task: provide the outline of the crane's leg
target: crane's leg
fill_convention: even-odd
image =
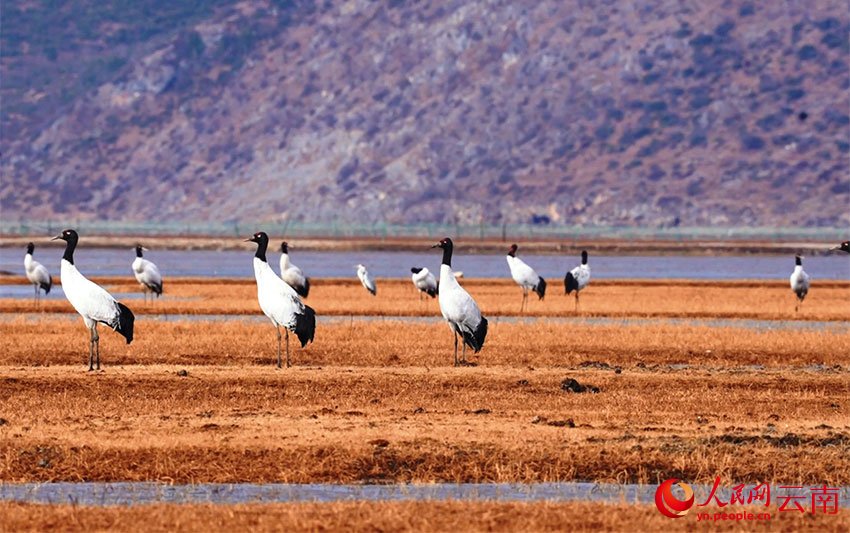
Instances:
[[[38,286],[37,284],[33,284],[35,290],[34,299],[34,303],[36,303],[37,305],[38,299]]]
[[[94,330],[92,327],[90,330],[90,346],[89,371],[93,371],[94,369],[93,365],[94,353]]]
[[[454,335],[454,366],[458,366],[459,365],[458,360],[458,352],[457,354],[458,346],[458,342],[457,333],[455,330]]]
[[[276,324],[276,330],[278,343],[277,358],[277,367],[281,369],[281,335],[279,327],[280,326]]]
[[[285,329],[286,359],[286,367],[288,368],[291,366],[290,359],[289,340],[288,329]]]
[[[462,356],[461,363],[464,365],[468,364],[467,363],[465,352],[466,352],[466,344],[464,341],[462,351]]]
[[[578,312],[579,302],[579,292],[581,292],[577,290],[576,292],[575,299],[575,310],[576,314]]]
[[[97,332],[97,325],[95,322],[94,331],[94,335],[96,355],[96,368],[99,372],[101,368],[99,356],[99,336]]]

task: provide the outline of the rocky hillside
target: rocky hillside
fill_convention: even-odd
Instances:
[[[2,41],[2,216],[8,220],[56,218],[147,220],[307,220],[373,222],[549,223],[660,226],[673,225],[850,226],[850,37],[850,18],[845,1],[716,2],[653,0],[641,2],[582,0],[426,1],[154,1],[31,1],[4,7]]]

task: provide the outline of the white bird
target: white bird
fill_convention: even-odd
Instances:
[[[300,268],[291,263],[288,252],[288,244],[285,240],[281,245],[281,250],[282,254],[280,260],[280,264],[281,278],[288,284],[303,298],[308,297],[310,286],[309,279],[307,279]]]
[[[82,275],[75,266],[73,254],[78,241],[78,234],[73,229],[67,229],[51,240],[60,239],[66,241],[66,246],[60,267],[61,285],[67,299],[75,309],[83,318],[86,325],[90,331],[90,346],[89,371],[94,370],[93,361],[96,350],[97,364],[97,370],[100,370],[99,351],[99,336],[97,332],[97,323],[105,324],[123,336],[129,345],[133,339],[134,315],[130,309],[116,300],[105,290]]]
[[[257,285],[259,303],[262,310],[276,328],[278,342],[277,367],[281,369],[281,338],[280,327],[283,326],[286,334],[286,366],[290,368],[289,331],[294,332],[303,347],[309,342],[313,342],[315,329],[315,313],[313,309],[305,305],[295,290],[278,276],[269,265],[266,259],[266,254],[268,243],[268,235],[263,232],[258,232],[245,242],[254,242],[258,244],[253,263],[254,271]]]
[[[358,277],[363,285],[373,296],[376,295],[376,285],[374,280],[366,269],[365,265],[358,264],[356,268]]]
[[[578,311],[579,299],[579,292],[588,286],[590,281],[591,275],[588,263],[588,256],[587,251],[581,251],[582,263],[567,273],[564,280],[565,288],[565,292],[568,296],[573,290],[576,291],[575,298],[575,310]]]
[[[158,297],[162,294],[162,276],[157,266],[152,262],[143,258],[143,250],[148,250],[140,245],[136,245],[135,249],[136,253],[136,257],[132,263],[132,269],[137,280],[143,288],[145,300],[148,290],[149,290]]]
[[[40,289],[44,290],[45,295],[49,294],[52,286],[52,278],[46,268],[40,263],[33,259],[34,245],[31,241],[27,246],[27,252],[24,259],[24,264],[28,280],[34,285],[35,295],[35,301],[38,301],[40,294]]]
[[[792,291],[797,295],[798,301],[795,305],[795,312],[798,311],[801,306],[803,301],[806,296],[810,286],[810,276],[803,270],[802,263],[802,259],[799,255],[795,257],[796,261],[796,265],[793,272],[790,277],[790,283]]]
[[[463,351],[461,364],[467,364],[465,353],[467,345],[473,349],[475,353],[479,352],[483,346],[487,332],[488,322],[486,318],[482,316],[478,306],[471,296],[459,285],[452,271],[451,262],[453,247],[452,239],[445,238],[431,248],[443,248],[443,256],[440,273],[439,288],[439,303],[442,315],[449,325],[454,334],[454,364],[458,367],[458,334],[463,338]]]
[[[527,306],[528,291],[532,290],[537,293],[540,300],[544,299],[546,287],[546,281],[541,277],[528,265],[516,256],[518,248],[517,244],[512,244],[506,257],[507,262],[513,279],[520,287],[522,291],[522,295],[521,312]]]
[[[419,296],[421,301],[423,293],[427,294],[433,298],[438,294],[438,287],[437,280],[427,267],[421,268],[414,267],[410,269],[412,273],[411,277],[414,285],[418,291]]]

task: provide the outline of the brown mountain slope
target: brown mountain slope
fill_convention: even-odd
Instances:
[[[592,2],[522,1],[372,2],[356,0],[328,4],[244,2],[225,4],[180,26],[164,14],[162,31],[116,51],[124,65],[95,73],[96,84],[64,104],[46,97],[41,122],[5,112],[0,198],[4,219],[68,217],[139,220],[279,220],[527,222],[634,225],[850,225],[850,71],[848,67],[848,13],[843,2]],[[27,68],[4,57],[3,72],[19,74]],[[99,25],[104,43],[112,31],[108,21]],[[16,121],[24,135],[10,135],[9,120]]]

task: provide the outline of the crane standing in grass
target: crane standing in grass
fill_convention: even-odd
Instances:
[[[423,293],[427,294],[433,298],[437,296],[438,292],[438,287],[437,280],[427,267],[419,268],[411,268],[412,276],[411,276],[413,283],[417,290],[421,302]]]
[[[123,336],[129,345],[133,339],[134,321],[134,315],[130,309],[116,300],[105,290],[82,275],[77,269],[74,263],[74,253],[78,240],[78,233],[71,229],[67,229],[51,240],[61,239],[67,243],[61,263],[61,285],[67,299],[78,313],[82,316],[87,327],[90,331],[90,346],[89,371],[95,370],[93,364],[96,352],[97,370],[100,370],[99,351],[99,336],[97,332],[97,323],[104,323]]]
[[[157,266],[152,262],[143,258],[143,250],[148,251],[142,246],[138,244],[135,246],[136,256],[132,264],[132,269],[137,280],[143,288],[145,301],[146,301],[148,289],[158,297],[162,294],[163,283],[161,274]]]
[[[506,257],[507,262],[513,279],[520,287],[522,291],[522,295],[521,312],[526,308],[529,290],[536,292],[540,300],[544,299],[546,287],[546,281],[540,276],[528,265],[516,256],[518,248],[517,244],[512,244]]]
[[[45,295],[49,294],[52,286],[52,278],[46,268],[39,262],[33,259],[34,245],[31,241],[27,246],[27,252],[24,259],[24,264],[27,278],[34,286],[35,294],[34,299],[37,304],[40,294],[40,290],[44,290]]]
[[[281,250],[282,254],[280,260],[280,264],[281,278],[288,284],[303,298],[307,298],[310,290],[310,283],[308,278],[303,274],[302,270],[290,261],[288,251],[288,243],[284,240],[281,245]]]
[[[376,295],[376,285],[375,281],[369,273],[364,265],[359,264],[356,266],[357,270],[357,275],[361,282],[364,287],[374,296]]]
[[[799,311],[810,287],[810,276],[803,270],[802,263],[802,259],[799,255],[795,257],[796,265],[790,277],[790,283],[792,291],[796,294],[798,300],[795,306],[795,312]]]
[[[443,248],[443,257],[440,271],[439,290],[439,303],[442,315],[449,325],[454,335],[454,366],[467,365],[465,352],[468,345],[476,354],[482,349],[487,333],[488,321],[481,313],[476,302],[458,283],[453,273],[451,266],[453,243],[451,239],[445,238],[431,248]],[[462,360],[458,362],[458,334],[463,338],[463,347]]]
[[[294,289],[275,274],[265,258],[268,245],[268,235],[263,232],[258,232],[244,242],[253,242],[257,244],[257,248],[253,262],[254,271],[257,285],[259,303],[262,310],[276,328],[278,341],[277,362],[277,367],[281,369],[281,339],[280,326],[284,327],[286,343],[286,366],[290,368],[289,331],[294,332],[303,347],[314,339],[315,325],[315,313],[313,309],[305,305]]]
[[[575,291],[575,311],[578,312],[579,300],[579,292],[588,286],[591,277],[590,268],[588,264],[588,256],[587,251],[582,251],[581,255],[582,259],[581,265],[574,268],[567,273],[564,280],[565,288],[565,292],[568,296],[572,291]]]

